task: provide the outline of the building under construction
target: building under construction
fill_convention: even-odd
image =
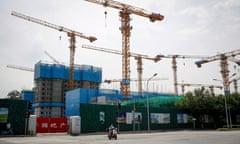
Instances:
[[[35,96],[34,100],[35,114],[39,117],[64,117],[65,113],[65,92],[69,90],[68,82],[69,78],[69,67],[61,64],[52,64],[41,61],[35,64],[34,72],[34,76],[35,88],[34,87]],[[98,89],[102,80],[102,70],[101,68],[88,65],[74,65],[74,88],[85,88]]]
[[[79,110],[72,108],[74,103],[75,102],[89,104],[115,105],[124,99],[125,97],[119,90],[107,89],[100,89],[100,85],[102,81],[102,69],[98,67],[87,65],[74,65],[74,85],[73,89],[69,89],[69,67],[65,65],[61,64],[55,64],[41,61],[35,64],[34,73],[34,77],[35,87],[33,88],[32,99],[34,110],[34,114],[40,117],[66,117],[67,115],[64,108],[69,108],[71,115]],[[140,94],[137,92],[130,92],[129,100],[133,100],[135,99],[145,101],[147,95],[151,97],[159,96],[162,97],[172,97],[173,95],[166,94],[162,94],[151,92],[144,92]],[[29,92],[23,91],[22,96],[29,95]],[[74,109],[73,111],[70,109]]]

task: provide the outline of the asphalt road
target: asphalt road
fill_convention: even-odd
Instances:
[[[240,131],[229,131],[225,132],[211,131],[178,131],[174,132],[166,132],[150,133],[128,134],[118,134],[118,140],[108,140],[107,135],[89,135],[71,136],[64,133],[59,134],[39,134],[34,137],[4,137],[0,138],[0,144],[240,144]]]

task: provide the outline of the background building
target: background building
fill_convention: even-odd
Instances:
[[[65,117],[65,92],[69,90],[68,86],[69,74],[69,67],[61,64],[52,64],[41,61],[35,64],[34,73],[34,80],[35,84],[34,91],[35,95],[34,102],[35,114],[39,117]],[[88,65],[74,65],[74,88],[85,88],[98,89],[102,80],[102,69],[100,68]]]

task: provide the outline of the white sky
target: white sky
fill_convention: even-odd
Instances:
[[[5,97],[9,91],[14,90],[30,89],[34,86],[33,79],[33,73],[14,69],[7,68],[6,64],[12,64],[20,66],[32,67],[40,60],[45,60],[52,61],[44,53],[45,50],[58,60],[64,62],[69,63],[69,42],[66,34],[44,26],[11,16],[11,11],[15,11],[75,30],[98,38],[97,42],[91,43],[83,39],[77,38],[77,46],[75,58],[75,63],[92,65],[103,68],[103,79],[121,79],[121,56],[107,53],[93,51],[80,48],[81,44],[89,44],[97,46],[121,50],[121,37],[119,15],[119,11],[111,8],[105,8],[102,6],[82,0],[2,0],[0,7],[0,45],[1,49],[0,58],[0,97]],[[158,54],[205,55],[213,56],[219,53],[232,51],[240,48],[240,0],[203,0],[199,1],[187,0],[140,0],[122,0],[122,2],[143,8],[148,11],[159,13],[165,16],[164,21],[152,23],[147,19],[136,15],[131,15],[133,28],[131,32],[130,47],[131,52],[142,53],[150,56],[154,56]],[[189,59],[183,60],[178,59],[178,82],[222,85],[221,82],[212,81],[212,78],[221,79],[219,61],[212,62],[204,65],[199,70],[194,63],[196,60]],[[163,81],[153,81],[149,84],[150,90],[161,92],[174,92],[173,85],[173,74],[172,70],[171,59],[164,59],[157,63],[146,60],[143,61],[144,65],[143,78],[150,78],[154,73],[158,73],[157,77],[170,79]],[[131,78],[137,78],[136,61],[131,57]],[[237,72],[239,77],[239,67],[234,69],[235,64],[229,62],[230,75]],[[119,88],[118,84],[108,85],[104,84],[103,88]],[[133,90],[137,90],[137,86],[135,82],[131,86]],[[105,19],[104,11],[107,10],[107,18]],[[144,88],[146,91],[146,83],[144,83]],[[222,91],[215,91],[221,94]],[[181,93],[180,86],[178,92]]]

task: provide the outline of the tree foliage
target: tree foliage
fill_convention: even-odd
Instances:
[[[16,90],[13,90],[9,92],[7,96],[8,96],[9,99],[21,99],[21,93],[20,92]]]
[[[217,96],[210,94],[210,92],[204,88],[203,87],[199,89],[195,89],[192,94],[192,92],[188,92],[180,102],[176,103],[177,106],[192,114],[193,116],[197,116],[205,114],[210,115],[214,117],[215,120],[216,118],[217,120],[218,116],[223,115],[224,117],[225,111],[225,96],[223,95],[217,95]],[[228,110],[230,109],[232,113],[236,113],[240,114],[240,109],[239,111],[240,103],[240,96],[238,93],[234,93],[234,94],[227,95],[226,98],[227,102]]]

